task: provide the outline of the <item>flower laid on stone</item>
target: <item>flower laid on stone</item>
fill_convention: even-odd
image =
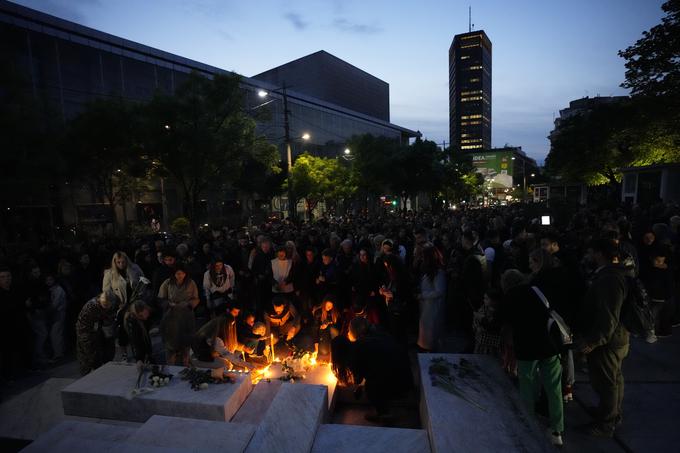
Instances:
[[[484,407],[468,397],[456,381],[463,381],[468,378],[477,378],[479,375],[474,364],[467,359],[461,358],[458,365],[451,363],[442,357],[431,359],[429,370],[432,387],[438,387],[447,392],[462,399],[472,405],[485,412],[487,411]],[[452,371],[456,371],[455,375]]]
[[[165,386],[169,383],[173,376],[174,375],[163,373],[157,365],[154,365],[151,370],[151,374],[148,378],[148,383],[153,387],[161,387]]]
[[[234,377],[227,375],[222,375],[220,379],[213,376],[211,370],[200,370],[192,367],[183,369],[179,374],[181,379],[190,383],[192,389],[196,391],[200,390],[204,390],[208,388],[209,384],[216,384],[233,383],[236,381]]]

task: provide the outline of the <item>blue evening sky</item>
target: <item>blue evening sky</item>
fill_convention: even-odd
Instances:
[[[662,0],[419,0],[305,0],[293,1],[271,0],[19,0],[18,3],[97,29],[195,60],[250,76],[322,49],[390,83],[391,122],[422,132],[426,138],[440,143],[448,138],[448,49],[454,35],[468,30],[468,5],[472,6],[472,19],[475,29],[484,29],[493,43],[492,141],[494,146],[519,145],[531,156],[542,162],[549,149],[548,135],[555,115],[572,100],[585,96],[627,94],[619,85],[624,77],[624,62],[616,53],[635,42],[643,31],[660,22]]]

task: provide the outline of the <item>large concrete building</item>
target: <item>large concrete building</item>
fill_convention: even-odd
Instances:
[[[487,35],[483,30],[460,34],[455,36],[449,50],[449,103],[450,143],[453,150],[465,152],[477,151],[492,148],[491,136],[492,64],[492,45]]]
[[[228,71],[115,36],[2,0],[0,0],[0,65],[22,75],[28,82],[30,97],[51,107],[52,111],[65,121],[77,115],[88,102],[99,98],[114,97],[137,101],[147,101],[157,92],[171,94],[193,71],[208,77]],[[419,134],[389,122],[389,88],[388,84],[325,52],[321,51],[252,78],[242,77],[242,89],[246,91],[247,108],[262,103],[256,92],[263,90],[270,92],[270,99],[281,100],[281,81],[293,85],[287,91],[291,138],[307,133],[312,137],[308,142],[293,141],[293,157],[305,151],[323,155],[337,155],[352,136],[367,133],[406,142]],[[41,195],[28,195],[27,191],[2,188],[0,198],[3,209],[3,223],[28,224],[40,219],[47,227],[119,222],[135,222],[150,209],[163,215],[164,223],[182,214],[179,194],[171,181],[154,181],[152,190],[135,194],[129,203],[118,209],[117,219],[106,218],[104,205],[84,189],[62,181],[40,190]],[[271,120],[258,124],[259,131],[279,147],[285,159],[283,124],[284,111],[282,102],[270,102]],[[234,194],[219,194],[220,206],[235,206],[223,200],[236,198]],[[207,199],[207,210],[222,209],[210,204],[218,201]],[[313,81],[302,74],[317,74]]]
[[[322,50],[253,76],[253,79],[267,82],[279,86],[291,86],[294,91],[385,121],[389,121],[390,117],[389,106],[389,84],[366,72]]]

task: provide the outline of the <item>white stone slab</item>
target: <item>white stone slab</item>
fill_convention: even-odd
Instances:
[[[194,452],[222,452],[239,453],[245,450],[256,429],[255,425],[183,418],[159,416],[152,417],[138,430],[129,438],[129,443],[162,447],[182,448]]]
[[[46,452],[53,453],[138,453],[142,452],[147,453],[188,453],[187,449],[162,447],[133,444],[126,442],[109,441],[90,439],[85,439],[74,437],[65,437],[54,443],[45,444],[39,439],[31,444],[21,451],[25,453],[42,453]]]
[[[163,415],[221,421],[229,421],[245,400],[252,389],[250,375],[235,375],[236,383],[228,384],[209,385],[208,389],[196,391],[191,389],[189,383],[180,379],[178,374],[183,367],[168,367],[168,373],[175,375],[167,386],[155,389],[151,392],[131,397],[131,391],[136,384],[137,374],[135,365],[127,365],[108,363],[62,390],[62,401],[65,415],[144,422],[154,415]]]
[[[303,373],[305,379],[294,381],[297,383],[316,385],[323,385],[327,387],[328,391],[328,403],[329,411],[332,411],[335,400],[335,392],[337,385],[337,380],[333,373],[329,364],[318,364]],[[270,365],[267,375],[272,381],[277,380],[284,375],[281,363],[277,362]]]
[[[46,452],[53,445],[58,445],[65,439],[76,439],[84,441],[91,440],[110,442],[125,442],[136,430],[136,428],[108,425],[97,423],[68,420],[59,423],[43,434],[34,442],[30,446],[34,449],[42,445],[47,446]]]
[[[257,425],[263,420],[265,415],[283,382],[275,378],[269,382],[265,381],[258,382],[246,400],[231,421],[234,423],[248,423]]]
[[[59,391],[76,381],[74,379],[52,378],[12,398],[0,405],[0,437],[18,439],[33,440],[60,422],[64,419]]]
[[[488,356],[468,354],[418,354],[421,377],[421,420],[429,435],[432,453],[469,452],[509,452],[520,451],[533,452],[554,451],[543,430],[525,408],[510,380],[503,372],[497,360]],[[455,375],[456,386],[462,390],[467,398],[483,408],[479,408],[467,401],[431,384],[429,373],[431,358],[442,357],[454,364],[459,364],[460,359],[464,358],[474,364],[480,377],[460,377]]]
[[[309,453],[312,447],[318,425],[325,419],[327,412],[327,387],[323,385],[297,384],[284,383],[278,391],[265,416],[256,431],[246,451],[252,453],[274,452],[279,453]]]
[[[426,430],[391,428],[330,424],[319,425],[311,453],[358,453],[362,452],[381,453],[430,453],[429,443]]]

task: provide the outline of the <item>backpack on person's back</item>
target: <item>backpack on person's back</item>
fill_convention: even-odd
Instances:
[[[627,330],[635,336],[647,337],[654,334],[655,319],[650,304],[650,299],[642,281],[638,278],[626,276],[626,295],[624,299],[620,314],[620,321]]]

